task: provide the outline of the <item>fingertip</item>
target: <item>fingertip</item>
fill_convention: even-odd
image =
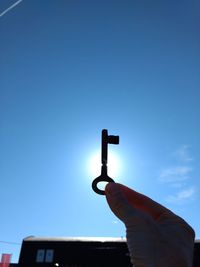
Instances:
[[[118,193],[123,193],[122,190],[121,186],[122,186],[121,184],[117,183],[115,183],[111,182],[107,184],[105,188],[105,194],[108,196],[112,196],[117,194]]]
[[[114,183],[108,183],[105,188],[105,193],[106,195],[109,194],[112,189],[112,184]]]
[[[131,207],[127,200],[126,196],[123,191],[122,185],[115,183],[110,183],[106,185],[105,189],[106,199],[111,209],[116,216],[125,223],[130,216],[134,212],[133,207]]]

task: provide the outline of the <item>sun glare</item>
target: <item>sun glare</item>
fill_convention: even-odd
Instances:
[[[119,177],[120,173],[120,169],[121,169],[119,157],[112,151],[109,150],[108,157],[108,162],[107,166],[108,170],[108,175],[112,178],[114,178]],[[89,175],[93,177],[96,177],[100,175],[101,171],[101,153],[97,151],[97,152],[92,155],[91,156],[89,162]]]

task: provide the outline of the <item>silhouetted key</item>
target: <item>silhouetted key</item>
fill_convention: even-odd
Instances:
[[[108,148],[108,144],[119,144],[119,136],[109,135],[108,136],[108,131],[105,129],[103,129],[102,132],[102,137],[101,162],[102,163],[101,170],[101,175],[94,180],[92,184],[92,187],[94,191],[98,194],[103,195],[105,195],[105,191],[98,188],[97,185],[100,182],[114,182],[114,180],[107,175],[107,164]]]

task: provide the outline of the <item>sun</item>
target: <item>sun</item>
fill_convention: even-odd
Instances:
[[[107,163],[108,175],[112,178],[114,178],[119,177],[121,169],[121,166],[119,156],[110,149],[108,155],[108,165]],[[93,154],[92,154],[89,160],[88,169],[89,175],[95,178],[100,175],[101,171],[101,152],[99,151],[97,151]]]

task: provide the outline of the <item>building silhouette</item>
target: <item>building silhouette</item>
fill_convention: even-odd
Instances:
[[[84,238],[48,237],[37,237],[31,236],[23,239],[18,265],[10,265],[10,267],[53,267],[108,267],[112,266],[119,267],[132,267],[130,260],[125,238]],[[193,267],[200,267],[200,240],[196,240],[195,243],[194,252]]]

